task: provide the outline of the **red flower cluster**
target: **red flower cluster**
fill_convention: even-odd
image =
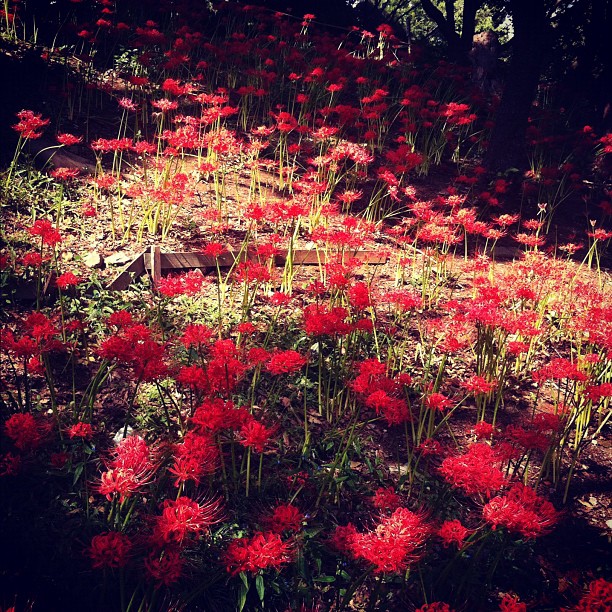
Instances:
[[[459,547],[461,547],[469,532],[467,528],[463,526],[459,520],[447,520],[442,524],[437,533],[442,540],[445,546],[455,543]]]
[[[199,432],[208,432],[211,434],[215,434],[225,429],[234,430],[240,429],[243,425],[253,418],[245,408],[236,408],[232,402],[224,400],[220,398],[206,400],[196,409],[192,418],[191,422]]]
[[[307,363],[308,359],[296,351],[291,350],[277,352],[272,356],[266,366],[266,368],[271,374],[276,375],[293,373],[298,371]]]
[[[276,433],[276,428],[269,428],[254,419],[251,419],[244,424],[240,430],[241,444],[246,447],[251,448],[258,453],[263,453],[271,438]]]
[[[20,122],[11,127],[16,131],[19,132],[21,137],[25,139],[37,139],[42,136],[42,132],[37,131],[49,124],[50,120],[48,119],[42,119],[42,114],[29,110],[22,110],[16,114]]]
[[[532,375],[533,379],[536,383],[541,384],[546,380],[555,379],[566,379],[580,381],[584,381],[588,380],[588,376],[578,368],[577,364],[573,363],[567,359],[561,358],[555,358],[547,365],[533,372]]]
[[[180,551],[172,548],[166,548],[160,552],[154,551],[148,555],[144,562],[145,567],[150,577],[158,584],[168,586],[172,585],[180,579],[184,568],[184,559],[180,556]]]
[[[56,282],[56,286],[61,290],[65,291],[68,287],[72,286],[76,286],[79,282],[79,278],[75,274],[71,272],[67,272],[57,277]]]
[[[53,247],[61,242],[62,238],[58,230],[55,228],[51,222],[45,219],[38,219],[28,230],[29,234],[33,236],[40,236],[43,245],[47,245]]]
[[[130,366],[138,380],[149,381],[157,379],[165,375],[167,370],[164,360],[165,347],[155,342],[152,338],[152,331],[143,325],[137,324],[125,324],[118,333],[103,341],[100,346],[98,352],[103,358],[121,363]]]
[[[399,495],[395,491],[393,487],[389,486],[388,488],[380,487],[376,490],[372,500],[372,504],[381,511],[394,511],[401,506],[402,501]]]
[[[362,559],[373,565],[375,573],[393,573],[404,571],[410,563],[418,559],[418,550],[424,543],[430,534],[431,530],[425,523],[423,516],[414,513],[405,508],[400,507],[389,516],[381,517],[377,526],[371,531],[360,533],[352,525],[337,528],[336,533],[332,541],[336,547],[357,559]]]
[[[275,533],[281,534],[286,531],[291,531],[296,532],[301,530],[304,519],[304,514],[295,506],[291,504],[279,504],[274,510],[271,516],[266,518],[265,522],[270,530]]]
[[[173,275],[159,279],[156,286],[157,290],[163,295],[167,297],[174,297],[180,295],[194,296],[198,294],[202,289],[205,279],[201,272],[194,270],[181,275]]]
[[[162,514],[156,518],[154,529],[154,541],[162,545],[170,543],[182,544],[188,537],[197,537],[208,531],[211,526],[219,522],[222,518],[220,500],[212,499],[204,503],[199,503],[183,495],[176,500],[166,500],[163,505]]]
[[[576,607],[572,608],[570,612],[609,612],[612,608],[612,582],[608,581],[604,578],[600,578],[590,583],[588,593],[581,598]]]
[[[212,439],[207,435],[200,435],[195,432],[188,432],[185,436],[183,442],[175,447],[174,460],[173,466],[168,470],[175,476],[175,487],[192,479],[198,485],[202,477],[213,473],[217,466],[218,456],[218,450]]]
[[[472,445],[465,454],[448,457],[443,460],[439,470],[444,479],[454,487],[463,490],[467,495],[482,494],[490,496],[492,492],[500,489],[506,482],[503,472],[498,466],[500,462],[494,450],[487,443],[477,443]]]
[[[113,451],[111,459],[108,464],[108,470],[102,473],[97,489],[99,493],[105,496],[110,502],[117,495],[120,502],[137,492],[151,481],[155,471],[155,467],[151,459],[151,452],[145,441],[138,436],[134,435],[123,439]]]
[[[352,326],[345,321],[348,317],[348,313],[346,309],[341,307],[334,307],[327,309],[323,306],[316,304],[310,304],[304,308],[303,312],[304,322],[304,329],[308,335],[321,336],[346,335],[351,332]]]
[[[41,421],[29,413],[17,413],[8,418],[5,423],[4,427],[6,435],[14,442],[16,448],[20,450],[33,450],[40,446],[44,439],[47,432],[47,428],[42,426]]]
[[[503,597],[500,603],[500,612],[526,612],[527,608],[526,604],[519,601],[517,597],[511,594],[507,593]]]
[[[69,428],[68,433],[69,438],[74,439],[74,438],[89,439],[93,438],[94,431],[91,423],[79,422]]]
[[[131,541],[128,536],[122,533],[113,531],[94,536],[88,550],[88,554],[91,559],[94,568],[117,568],[124,567],[127,563],[133,546]]]
[[[374,410],[385,418],[390,425],[394,425],[409,421],[411,417],[410,410],[406,401],[401,395],[403,391],[403,386],[410,383],[410,377],[401,374],[393,380],[386,375],[386,366],[376,359],[368,359],[358,365],[358,375],[350,384],[352,390],[361,395],[366,406]]]
[[[293,556],[293,548],[291,542],[284,542],[277,533],[269,532],[260,532],[249,538],[241,538],[233,540],[226,551],[224,558],[227,569],[233,576],[243,572],[249,572],[253,574],[265,569],[274,568],[278,570],[280,566],[291,561]]]
[[[416,612],[454,612],[450,605],[444,602],[432,602],[428,604],[425,604],[419,608],[414,611]]]
[[[559,520],[560,516],[551,503],[538,495],[534,490],[520,483],[516,483],[503,495],[491,499],[483,508],[483,517],[491,524],[494,529],[501,525],[510,531],[518,533],[527,538],[533,538],[549,533]]]

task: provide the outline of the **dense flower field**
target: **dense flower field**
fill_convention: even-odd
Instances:
[[[401,42],[385,24],[374,30],[328,28],[313,15],[293,16],[243,4],[102,2],[59,2],[51,11],[61,27],[44,46],[23,41],[30,14],[6,1],[2,13],[3,41],[16,53],[35,50],[55,76],[45,108],[20,110],[14,120],[15,146],[1,175],[3,227],[1,237],[0,490],[3,502],[0,563],[0,609],[31,610],[561,610],[610,610],[612,595],[608,563],[595,539],[589,545],[588,564],[557,547],[578,526],[574,511],[587,463],[605,480],[609,459],[612,386],[612,302],[606,263],[612,195],[609,179],[612,138],[587,126],[574,130],[543,87],[528,132],[531,169],[492,176],[480,164],[499,99],[473,82],[470,69],[435,59],[426,49]],[[107,289],[113,267],[85,254],[139,253],[153,243],[165,250],[199,251],[211,260],[207,268],[167,274],[155,283],[144,276],[119,293]],[[314,254],[308,267],[294,259],[298,250]],[[571,216],[579,202],[587,218]]]

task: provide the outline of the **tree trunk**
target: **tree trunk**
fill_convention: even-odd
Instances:
[[[513,18],[514,36],[512,43],[512,56],[507,74],[505,85],[485,159],[485,164],[488,169],[494,171],[503,171],[513,167],[521,168],[526,166],[525,134],[532,103],[535,97],[541,71],[544,52],[547,48],[548,30],[545,14],[544,0],[533,0],[528,3],[523,0],[511,0],[510,6]]]

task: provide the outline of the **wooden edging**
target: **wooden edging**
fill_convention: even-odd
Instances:
[[[195,252],[173,252],[163,253],[159,246],[154,245],[148,250],[140,254],[121,270],[118,275],[106,286],[110,290],[125,290],[133,280],[148,271],[155,284],[162,277],[162,273],[174,271],[178,272],[189,269],[203,269],[230,268],[238,261],[260,261],[253,251],[234,253],[224,253],[217,257]],[[327,258],[324,253],[310,249],[298,249],[293,251],[293,265],[317,265],[327,263]],[[346,255],[368,265],[380,265],[386,263],[388,257],[372,251],[355,251]],[[288,251],[282,251],[274,259],[274,266],[285,266]]]

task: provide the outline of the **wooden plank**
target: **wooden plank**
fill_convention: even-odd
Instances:
[[[118,290],[118,291],[126,289],[132,282],[133,278],[138,277],[145,272],[144,257],[144,253],[142,253],[137,256],[119,272],[119,274],[107,285],[107,289],[112,290]]]
[[[217,258],[194,252],[172,252],[168,253],[161,253],[161,269],[165,271],[199,268],[216,268],[217,259],[220,267],[224,268],[233,266],[239,254],[225,253]],[[311,249],[295,249],[293,253],[293,265],[315,265],[328,263],[324,253]],[[346,252],[346,257],[356,259],[366,264],[384,264],[388,260],[387,256],[371,251]],[[274,257],[275,265],[284,265],[287,255],[287,250],[282,250]],[[248,254],[241,253],[240,261],[247,259],[257,261],[257,256],[250,249]],[[144,253],[144,265],[146,270],[151,270],[151,253]]]
[[[108,290],[122,290],[128,287],[132,281],[133,277],[138,277],[147,271],[151,273],[154,283],[161,279],[162,272],[192,269],[215,269],[218,261],[219,268],[227,268],[233,266],[238,258],[241,261],[249,260],[258,261],[254,249],[235,253],[228,252],[224,253],[217,258],[194,252],[178,252],[162,253],[159,246],[153,246],[148,250],[139,255],[119,273],[117,277],[108,285]],[[295,249],[293,253],[293,265],[323,265],[327,263],[326,254],[312,249]],[[388,259],[386,255],[382,255],[373,251],[346,252],[346,259],[354,258],[368,265],[377,265],[386,263]],[[274,257],[274,265],[279,266],[284,266],[288,252],[284,250]],[[332,260],[337,259],[334,254]]]
[[[315,250],[304,250],[298,249],[294,250],[293,261],[293,265],[316,265],[320,264],[325,265],[328,260],[324,252],[318,252]],[[383,264],[387,262],[388,258],[386,255],[382,255],[373,251],[356,251],[344,253],[346,259],[355,259],[369,265]],[[338,258],[334,255],[330,260],[334,261]]]
[[[169,270],[174,269],[178,270],[196,268],[216,268],[218,259],[220,267],[231,267],[235,261],[234,255],[226,252],[217,258],[199,253],[191,252],[173,252],[171,253],[161,253],[160,261],[162,270]],[[150,253],[144,253],[144,265],[147,270],[151,270],[151,257]]]
[[[161,279],[162,272],[161,259],[161,251],[159,245],[151,245],[150,258],[151,264],[150,271],[154,288],[158,284]]]

